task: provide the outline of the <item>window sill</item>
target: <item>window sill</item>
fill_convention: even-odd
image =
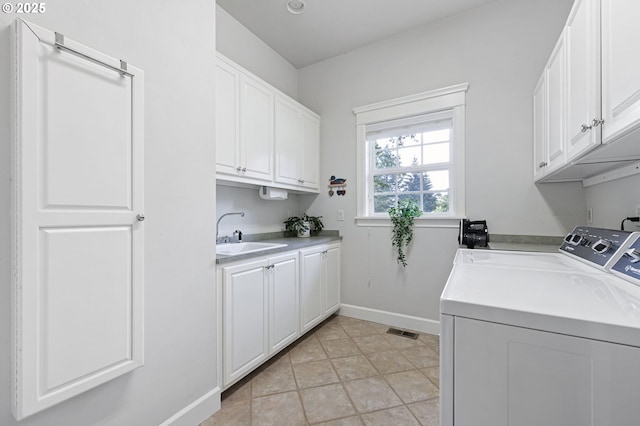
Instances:
[[[456,217],[448,216],[446,217],[419,217],[414,220],[414,228],[459,228],[460,220],[465,217]],[[389,218],[381,217],[359,216],[354,218],[357,226],[368,227],[393,227],[392,223]]]

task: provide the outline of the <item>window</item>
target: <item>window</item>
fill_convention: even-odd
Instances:
[[[416,199],[424,214],[418,220],[424,223],[430,219],[451,219],[449,226],[457,225],[457,219],[464,217],[464,113],[465,93],[468,86],[465,84],[439,90],[358,108],[354,110],[357,117],[358,132],[358,224],[373,225],[386,225],[381,220],[388,220],[388,209],[404,198]]]

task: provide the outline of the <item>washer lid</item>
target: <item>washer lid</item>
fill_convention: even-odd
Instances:
[[[570,257],[562,255],[558,252],[554,253],[511,251],[483,250],[459,249],[456,254],[454,263],[459,264],[470,264],[484,266],[497,266],[510,268],[529,269],[560,271],[574,271],[578,270],[590,273],[600,273],[604,274],[605,272],[594,268]]]
[[[441,297],[441,313],[500,323],[640,347],[640,288],[610,274],[578,269],[571,271],[557,271],[459,263],[454,266]]]

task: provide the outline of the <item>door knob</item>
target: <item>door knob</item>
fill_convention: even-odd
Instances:
[[[141,213],[136,216],[137,220],[141,222],[145,220],[145,217],[143,213]]]

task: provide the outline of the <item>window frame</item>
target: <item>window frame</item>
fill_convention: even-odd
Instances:
[[[371,147],[367,140],[368,127],[378,128],[382,123],[406,119],[411,121],[411,117],[428,115],[446,111],[450,111],[453,133],[450,143],[450,160],[451,166],[447,168],[450,172],[450,186],[449,191],[450,203],[448,212],[432,212],[424,214],[415,220],[415,227],[459,227],[459,219],[465,218],[465,116],[466,94],[469,86],[467,82],[457,85],[358,107],[353,109],[356,119],[357,157],[357,207],[356,226],[391,226],[391,222],[387,214],[371,212],[369,197],[373,197]]]

